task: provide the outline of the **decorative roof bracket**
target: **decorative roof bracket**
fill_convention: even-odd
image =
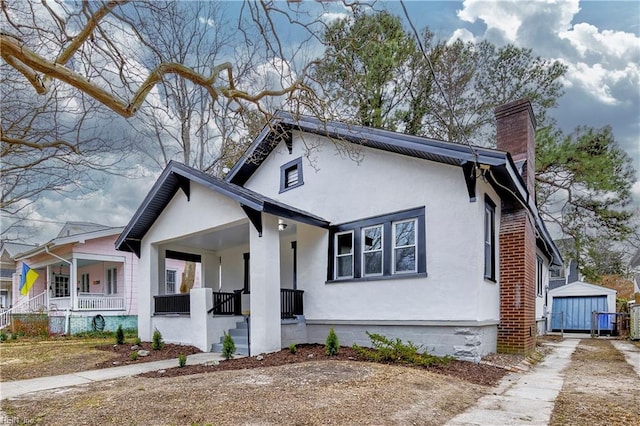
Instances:
[[[241,206],[250,221],[256,229],[258,233],[259,237],[262,237],[263,226],[262,225],[262,216],[261,211],[256,210],[241,204]]]
[[[462,169],[468,192],[470,202],[476,202],[476,163],[468,161],[462,164]]]
[[[188,178],[179,174],[173,172],[173,176],[175,176],[177,180],[180,187],[185,194],[187,198],[188,201],[190,201],[190,184],[191,180]]]

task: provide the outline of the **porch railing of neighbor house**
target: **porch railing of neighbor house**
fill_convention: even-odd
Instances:
[[[50,298],[49,303],[49,311],[64,311],[72,308],[71,303],[71,298],[67,296],[68,297],[60,297]]]
[[[296,315],[303,315],[303,290],[281,289],[281,318],[295,318]]]
[[[241,300],[242,290],[237,290],[232,293],[224,292],[213,292],[213,307],[207,312],[215,315],[241,315]]]
[[[119,297],[100,295],[79,294],[78,299],[78,310],[125,310],[125,301],[123,297]]]
[[[184,294],[158,295],[154,296],[154,312],[156,315],[173,314],[186,314],[190,313],[190,293]]]
[[[0,313],[0,330],[10,324],[11,314],[22,313],[41,313],[46,311],[46,294],[44,292],[27,300],[21,302],[9,309],[3,310]]]

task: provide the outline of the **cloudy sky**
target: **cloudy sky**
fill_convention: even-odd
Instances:
[[[580,125],[596,127],[611,125],[616,139],[632,158],[635,169],[640,171],[640,1],[558,1],[548,0],[510,1],[466,0],[462,1],[409,1],[405,3],[413,23],[419,30],[427,26],[439,37],[445,39],[459,37],[465,40],[487,39],[497,45],[509,43],[533,49],[534,54],[549,59],[562,61],[569,68],[564,80],[565,94],[552,114],[567,134]],[[126,225],[153,183],[153,176],[135,181],[113,178],[101,190],[78,199],[54,196],[43,197],[35,206],[32,224],[40,229],[34,242],[41,243],[53,238],[65,221],[87,221],[116,226]],[[385,7],[395,14],[405,17],[399,2],[384,2],[377,7]],[[634,186],[635,203],[640,205],[640,180]],[[229,2],[224,4],[232,14],[237,12],[239,3]],[[346,11],[337,6],[330,17],[339,16]],[[286,33],[286,28],[283,34],[295,37],[295,32]]]

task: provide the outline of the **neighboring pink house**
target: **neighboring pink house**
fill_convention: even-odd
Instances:
[[[13,278],[12,299],[13,313],[48,312],[50,319],[50,330],[55,333],[75,333],[97,329],[114,330],[120,325],[132,329],[137,328],[137,306],[136,273],[137,259],[133,254],[116,251],[113,244],[124,228],[81,222],[67,222],[55,239],[13,256],[17,266]],[[23,262],[40,274],[27,295],[22,295],[19,290]]]

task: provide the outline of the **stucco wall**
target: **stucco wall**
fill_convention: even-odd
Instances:
[[[363,148],[364,159],[358,163],[337,154],[333,145],[316,136],[305,135],[306,143],[320,146],[307,157],[299,137],[294,137],[293,153],[289,154],[284,144],[279,145],[247,183],[248,188],[317,215],[337,224],[424,206],[426,225],[426,278],[409,278],[362,282],[326,283],[328,231],[298,224],[298,288],[305,290],[305,317],[314,320],[348,319],[421,320],[445,320],[452,319],[472,321],[498,320],[499,316],[498,285],[483,278],[483,232],[484,194],[488,193],[495,204],[500,205],[500,199],[486,183],[478,179],[477,202],[470,202],[461,168]],[[281,165],[302,156],[304,185],[280,194],[279,182]],[[496,210],[496,225],[500,224],[500,212]]]
[[[163,250],[174,247],[173,243],[182,237],[218,227],[245,222],[249,225],[245,215],[237,202],[216,193],[196,183],[191,183],[190,202],[182,191],[178,191],[142,240],[139,268],[143,272],[137,281],[138,285],[139,333],[142,340],[150,340],[153,330],[153,296],[159,294],[159,283],[164,282],[164,267]],[[189,250],[197,254],[203,254],[202,279],[206,287],[217,288],[218,280],[217,276],[218,254],[200,250]],[[179,341],[182,337],[178,336],[180,326],[189,326],[184,324],[174,325],[185,321],[179,320],[166,325],[177,334],[168,333],[172,339]],[[167,319],[156,319],[162,325]]]

